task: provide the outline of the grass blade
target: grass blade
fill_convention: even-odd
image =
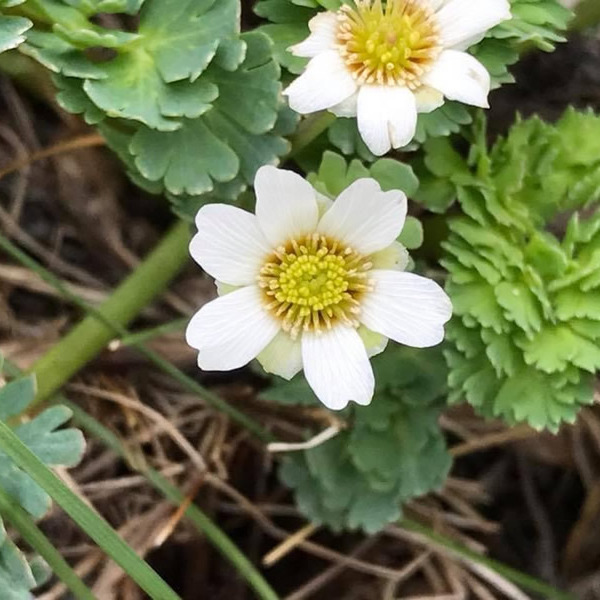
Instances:
[[[109,556],[154,600],[180,600],[178,596],[147,563],[140,558],[112,528],[106,521],[90,508],[76,495],[22,443],[12,430],[0,420],[0,449],[4,452],[39,485],[50,495],[53,499],[95,542]]]

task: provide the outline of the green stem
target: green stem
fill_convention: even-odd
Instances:
[[[180,600],[178,596],[151,567],[138,556],[112,528],[109,524],[67,487],[15,434],[4,422],[0,421],[0,448],[15,464],[29,475],[90,537],[110,557],[154,600]]]
[[[95,600],[94,595],[69,565],[37,526],[27,512],[14,502],[2,488],[0,488],[0,512],[7,521],[11,523],[21,536],[46,562],[55,574],[67,587],[75,598],[79,600]]]
[[[582,0],[576,8],[575,11],[576,15],[569,28],[574,31],[580,31],[598,26],[600,23],[600,0]]]
[[[439,546],[459,557],[487,567],[510,581],[525,589],[538,594],[546,600],[575,600],[575,596],[557,589],[539,580],[500,562],[482,555],[412,520],[406,519],[399,524],[402,528],[425,537],[435,545]]]
[[[164,290],[185,264],[188,259],[188,247],[190,236],[188,223],[178,222],[167,234],[159,244],[131,275],[120,285],[98,311],[108,321],[125,328],[149,302]],[[36,375],[38,384],[37,402],[47,399],[100,352],[104,349],[115,336],[115,329],[93,316],[88,316],[70,332],[31,368]]]
[[[110,341],[116,337],[127,338],[130,334],[119,319],[111,320],[101,306],[100,310],[88,304],[69,290],[59,279],[0,233],[0,247],[21,264],[38,274],[41,278],[58,291],[61,295],[86,312],[88,316],[32,368],[37,376],[40,362],[48,369],[47,356],[50,354],[60,356],[63,345],[67,342],[70,346],[93,345],[97,353]],[[139,352],[160,369],[171,376],[189,391],[202,397],[207,403],[222,412],[263,441],[268,442],[273,440],[273,436],[258,423],[202,386],[158,354],[141,343],[130,339],[130,345],[134,346]],[[95,354],[84,361],[79,357],[75,357],[68,363],[71,369],[76,366],[77,370],[85,366],[87,360],[91,360]],[[69,379],[58,373],[54,380],[54,389],[60,387]],[[84,335],[90,332],[102,339],[85,340],[85,338],[79,339],[83,331]],[[35,401],[39,402],[48,399],[48,392],[42,396],[38,394]],[[121,292],[119,287],[108,302]],[[130,278],[123,285],[129,284]],[[77,336],[72,335],[77,331]]]
[[[292,150],[288,157],[291,158],[299,153],[324,132],[328,129],[331,124],[335,121],[335,115],[327,111],[323,111],[310,116],[304,119],[300,124],[297,131],[292,139]]]
[[[213,546],[233,565],[255,591],[258,598],[262,600],[277,600],[278,596],[256,568],[218,526],[194,504],[190,504],[185,513],[186,517],[190,520],[197,530],[205,535]],[[67,405],[74,412],[74,422],[84,429],[91,435],[100,440],[117,454],[127,461],[127,452],[118,438],[109,430],[75,404],[61,397],[60,403]],[[157,471],[151,468],[145,468],[142,473],[146,478],[160,493],[177,507],[185,501],[183,494]]]

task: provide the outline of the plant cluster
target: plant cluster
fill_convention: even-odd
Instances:
[[[465,398],[485,416],[501,417],[509,423],[526,422],[535,428],[557,431],[562,422],[574,422],[580,407],[593,401],[594,375],[600,367],[598,284],[600,217],[596,209],[600,179],[600,119],[592,113],[569,110],[554,126],[536,118],[520,121],[488,151],[482,130],[474,135],[480,140],[467,160],[460,156],[448,140],[437,140],[427,144],[425,163],[430,173],[430,187],[422,186],[422,201],[436,210],[457,198],[464,215],[449,220],[450,235],[443,245],[446,253],[442,263],[449,273],[447,287],[456,315],[448,332],[453,346],[446,353],[450,368],[451,401],[458,402]]]
[[[22,12],[31,17],[1,17],[12,25],[13,35],[6,47],[19,46],[20,51],[38,60],[54,74],[58,102],[66,111],[83,115],[87,122],[96,126],[125,164],[132,179],[143,188],[155,193],[166,194],[182,214],[193,215],[203,194],[233,201],[252,179],[258,166],[274,162],[288,150],[288,144],[282,135],[289,133],[294,120],[280,100],[279,67],[272,58],[270,39],[257,32],[240,34],[240,6],[238,0],[215,0],[164,2],[160,0],[70,1],[64,0],[28,0]],[[110,29],[96,23],[98,16],[113,13],[136,15],[140,20],[135,32]]]
[[[240,0],[0,0],[0,52],[23,54],[51,72],[59,105],[97,130],[120,159],[130,179],[147,192],[164,195],[179,218],[197,223],[191,254],[216,281],[219,297],[199,310],[188,328],[188,343],[199,351],[198,365],[231,371],[257,358],[266,370],[289,380],[271,378],[261,398],[277,404],[339,407],[339,434],[322,444],[282,458],[280,479],[294,491],[299,509],[312,521],[334,529],[374,532],[401,518],[403,503],[442,486],[452,464],[438,420],[445,404],[467,401],[482,415],[555,432],[593,400],[594,377],[600,367],[600,116],[570,109],[556,124],[518,119],[507,135],[489,145],[483,111],[490,90],[513,81],[509,69],[526,50],[551,51],[564,37],[570,13],[556,0],[480,0],[476,36],[463,28],[452,44],[452,31],[427,30],[429,17],[468,3],[451,0],[422,5],[393,0],[259,0],[252,4],[257,27],[242,32]],[[26,420],[34,405],[35,376],[16,377],[0,390],[0,513],[9,521],[11,507],[35,521],[47,512],[51,497],[32,475],[38,465],[71,466],[79,461],[85,444],[78,429],[60,429],[71,417],[70,409],[55,405]],[[163,262],[137,272],[103,314],[82,306],[105,327],[90,340],[72,342],[86,326],[65,343],[67,348],[102,347],[112,335],[125,336],[128,322],[176,275],[187,255],[189,227],[179,225],[151,261]],[[16,600],[27,598],[48,572],[37,558],[29,562],[8,537],[0,520],[0,588]],[[332,61],[350,90],[340,103],[335,90],[302,88],[299,103],[331,92],[330,112],[300,118],[285,100],[290,85]],[[403,71],[409,56],[437,60],[445,51],[470,92],[431,84]],[[96,531],[136,574],[143,590],[163,590],[156,597],[173,598],[173,592],[105,526],[96,522]],[[368,112],[361,128],[357,104],[379,82],[379,92],[403,97],[413,109],[411,128],[391,109],[388,116]],[[341,381],[327,381],[326,358],[337,365],[364,365],[366,383],[360,393]],[[196,392],[198,385],[143,347],[144,355]],[[354,73],[332,49],[353,28],[359,32],[342,55],[360,69]],[[443,222],[444,242],[436,246],[427,224]],[[345,336],[340,343],[310,354],[332,332]],[[436,349],[450,314],[449,296],[455,309],[444,346]],[[332,36],[324,25],[337,19],[348,27]],[[230,406],[226,412],[244,426],[252,421]],[[59,344],[37,370],[52,370]],[[84,360],[53,386],[53,392],[84,364]],[[272,167],[289,159],[289,166],[305,175]],[[303,43],[304,58],[288,49]],[[222,535],[200,518],[215,540]],[[380,292],[369,316],[365,306]],[[241,571],[248,566],[231,550]],[[120,314],[117,305],[126,297],[127,309]],[[400,150],[381,159],[386,147]],[[383,85],[387,70],[397,78]],[[440,257],[438,269],[425,258]],[[403,26],[391,36],[389,23]],[[416,95],[431,92],[429,103]],[[250,429],[268,438],[257,424]],[[360,189],[369,197],[358,203]]]

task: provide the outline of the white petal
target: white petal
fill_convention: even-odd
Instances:
[[[309,27],[311,34],[304,41],[289,48],[289,51],[296,56],[303,57],[312,58],[323,52],[334,49],[335,47],[338,22],[336,14],[331,12],[322,12],[313,17],[309,22]]]
[[[210,204],[201,208],[196,217],[196,224],[198,231],[190,243],[190,252],[195,261],[212,277],[224,283],[236,286],[250,284],[255,281],[264,260],[269,253],[270,249],[254,215],[238,208],[223,204]]]
[[[442,92],[448,99],[460,101],[468,104],[485,108],[489,107],[488,98],[491,83],[490,75],[484,66],[475,58],[469,54],[455,50],[445,50],[440,55],[430,70],[422,79],[425,84]]]
[[[317,203],[318,209],[318,217],[319,219],[330,209],[333,204],[333,200],[332,199],[317,191],[316,192]]]
[[[442,288],[432,280],[411,273],[383,270],[375,270],[370,273],[370,278],[374,280],[375,289],[365,297],[361,305],[360,321],[369,328],[405,345],[421,348],[438,345],[443,340],[444,334],[443,325],[451,318],[452,308],[450,300]]]
[[[348,118],[356,117],[357,111],[358,92],[357,92],[340,103],[334,106],[329,108],[329,111],[336,115],[337,117]]]
[[[291,380],[302,368],[302,359],[301,344],[299,339],[293,340],[285,331],[280,331],[267,347],[257,356],[257,359],[267,373],[271,373],[282,377],[287,380]]]
[[[215,288],[216,286],[218,296],[223,296],[237,290],[240,286],[233,285],[225,283],[215,280]],[[388,268],[385,266],[381,268]]]
[[[372,269],[388,269],[402,271],[406,270],[410,259],[408,251],[401,243],[396,241],[386,248],[375,253],[369,258],[373,265]]]
[[[198,364],[203,370],[226,371],[242,367],[256,357],[271,341],[279,331],[279,324],[263,307],[259,289],[255,286],[247,286],[207,303],[193,316],[186,330],[186,339],[188,344],[199,351]]]
[[[378,333],[372,331],[363,325],[361,325],[357,330],[366,349],[368,357],[371,358],[380,354],[386,349],[389,341],[389,338]]]
[[[357,112],[358,126],[361,136],[372,153],[378,156],[384,155],[392,148],[400,148],[406,146],[413,138],[416,132],[417,116],[416,100],[413,92],[404,86],[393,86],[365,85],[359,90],[357,105]]]
[[[402,231],[407,213],[407,200],[405,194],[399,190],[383,192],[377,181],[365,178],[356,181],[343,191],[320,221],[317,231],[342,241],[360,254],[368,255],[390,246]]]
[[[374,390],[374,377],[364,344],[355,328],[338,326],[319,334],[311,332],[302,334],[302,352],[305,378],[321,402],[331,410],[340,410],[346,407],[351,400],[362,405],[368,405],[371,401]]]
[[[484,33],[498,24],[511,18],[510,3],[506,0],[447,0],[436,14],[443,46],[449,48],[459,45],[465,41]]]
[[[417,90],[415,92],[415,96],[418,113],[428,113],[432,112],[444,104],[444,97],[442,93],[428,86],[422,86]]]
[[[338,104],[354,94],[357,88],[354,80],[337,51],[331,50],[320,54],[311,60],[304,71],[283,93],[288,96],[290,107],[298,113],[306,114],[329,108]]]
[[[256,215],[261,229],[272,246],[276,247],[291,239],[314,232],[318,221],[318,213],[317,194],[311,184],[294,172],[280,169],[270,166],[264,166],[259,169],[255,178],[256,208]]]

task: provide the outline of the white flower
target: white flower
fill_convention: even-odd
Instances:
[[[330,409],[342,409],[351,401],[368,405],[374,392],[374,377],[368,356],[383,351],[388,338],[409,346],[428,347],[441,343],[444,335],[443,327],[453,312],[449,298],[434,281],[401,270],[406,264],[406,252],[396,240],[403,227],[407,209],[406,197],[402,191],[383,192],[376,181],[362,178],[351,185],[333,202],[318,194],[310,184],[295,173],[266,166],[259,170],[255,179],[256,215],[226,204],[213,204],[202,207],[195,218],[198,232],[191,242],[190,253],[205,271],[217,280],[219,290],[228,292],[203,306],[190,322],[186,334],[188,343],[199,351],[198,362],[201,369],[222,371],[240,368],[256,357],[267,371],[289,379],[302,370],[318,398]]]
[[[306,40],[290,49],[293,54],[311,59],[304,72],[285,91],[292,109],[302,114],[328,109],[339,116],[357,117],[360,134],[371,151],[382,156],[392,148],[400,148],[408,144],[415,135],[418,112],[431,112],[443,104],[444,97],[480,107],[487,107],[490,88],[490,75],[482,64],[464,50],[484,37],[486,31],[511,17],[509,0],[386,0],[354,0],[354,4],[344,4],[337,13],[323,11],[309,22],[311,33]]]

